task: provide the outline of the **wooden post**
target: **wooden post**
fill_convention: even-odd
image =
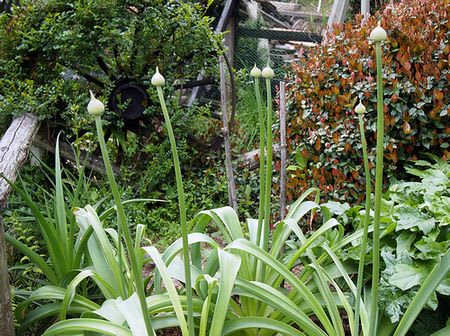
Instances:
[[[231,159],[231,145],[229,135],[228,114],[226,94],[226,86],[225,65],[224,56],[219,56],[220,74],[221,101],[221,109],[223,122],[222,133],[224,138],[225,154],[225,160],[226,170],[228,182],[228,187],[229,205],[234,208],[235,211],[237,211],[237,201],[235,185],[233,173],[233,169]]]
[[[286,85],[284,81],[280,81],[280,89],[279,93],[280,97],[280,137],[281,157],[280,180],[280,212],[281,220],[285,219],[286,201],[286,168],[287,154],[286,131],[286,110],[285,91]]]
[[[327,23],[328,29],[330,32],[333,28],[333,24],[338,23],[343,23],[347,14],[349,5],[349,0],[334,0],[330,15]]]
[[[364,17],[364,21],[365,20],[370,16],[370,0],[361,0],[361,13]]]
[[[39,122],[36,116],[30,114],[26,114],[13,120],[11,124],[0,141],[0,173],[13,182],[17,179],[18,172],[26,161],[32,141],[39,127]],[[4,236],[4,226],[0,217],[0,334],[3,336],[14,336],[14,329],[9,282],[8,279],[8,271],[6,254]],[[4,179],[0,179],[0,208],[4,208],[11,189]]]
[[[234,10],[239,1],[237,0],[226,0],[220,17],[217,25],[215,29],[216,33],[224,32],[225,28],[226,28]],[[192,91],[191,95],[188,100],[187,106],[192,106],[196,99],[199,93],[200,87],[194,87]],[[200,80],[203,78],[203,71],[198,75],[197,79]]]
[[[235,27],[235,21],[234,17],[230,17],[226,30],[227,32],[223,40],[224,46],[226,47],[225,54],[226,59],[223,60],[227,62],[228,70],[231,71],[231,69],[234,65]],[[234,81],[234,77],[230,76],[226,76],[226,93],[227,101],[231,98],[233,109],[227,109],[228,115],[229,126],[232,130],[234,117],[235,108],[234,108],[236,100],[235,95]]]

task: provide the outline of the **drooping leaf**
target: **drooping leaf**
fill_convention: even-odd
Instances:
[[[402,206],[404,207],[399,208],[396,213],[398,220],[396,231],[403,230],[418,228],[420,230],[425,234],[428,234],[435,226],[435,220],[422,212],[419,209],[406,206]]]
[[[395,272],[389,279],[389,283],[405,291],[406,290],[420,284],[422,280],[426,277],[426,269],[419,269],[415,267],[405,264],[399,264],[395,266]]]

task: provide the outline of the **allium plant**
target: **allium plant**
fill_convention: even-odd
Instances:
[[[248,219],[246,235],[234,209],[227,207],[202,211],[187,226],[182,182],[175,141],[162,90],[165,80],[158,71],[151,81],[157,89],[171,145],[177,184],[182,236],[161,255],[153,246],[139,249],[139,233],[133,246],[118,195],[115,195],[119,224],[119,238],[123,233],[125,240],[125,251],[121,251],[121,238],[117,239],[117,254],[108,253],[110,265],[125,263],[130,258],[135,293],[129,294],[127,298],[112,297],[99,308],[90,312],[84,311],[82,318],[59,322],[46,331],[46,335],[56,335],[70,332],[93,331],[109,335],[154,335],[154,331],[176,326],[180,328],[183,336],[202,336],[237,335],[260,336],[283,335],[346,336],[344,325],[349,325],[351,335],[391,335],[396,326],[385,322],[386,318],[377,316],[377,287],[374,283],[362,300],[362,277],[364,261],[359,265],[357,286],[351,279],[351,271],[338,257],[340,251],[347,246],[358,244],[362,238],[364,254],[369,232],[373,232],[374,245],[373,282],[378,280],[379,256],[376,244],[383,232],[379,222],[380,216],[383,142],[382,86],[380,45],[384,31],[379,27],[374,30],[372,39],[376,41],[379,91],[378,127],[377,158],[374,220],[373,225],[369,225],[370,205],[370,182],[361,114],[360,120],[367,185],[367,196],[364,228],[344,236],[344,229],[332,216],[326,205],[319,205],[319,193],[317,188],[310,189],[292,205],[285,219],[275,225],[273,233],[269,236],[270,201],[272,165],[272,105],[270,87],[273,71],[267,66],[261,73],[256,67],[251,71],[255,81],[255,92],[260,120],[260,168],[261,198],[258,219]],[[395,331],[395,336],[404,336],[414,320],[438,284],[450,269],[449,251],[437,264],[423,284]],[[155,294],[145,297],[139,268],[145,261],[143,251],[155,262],[156,269],[153,276]],[[306,238],[300,224],[317,211],[324,222],[317,231]],[[100,105],[94,100],[90,109],[95,118],[105,164],[109,165],[101,128]],[[103,237],[101,223],[88,206],[78,220],[94,222],[96,237]],[[226,246],[222,248],[212,239],[204,233],[208,226],[215,226],[222,236]],[[267,115],[263,114],[259,84],[260,73],[266,79]],[[65,295],[64,301],[82,303],[81,298],[76,296],[73,285]],[[173,278],[184,284],[184,293],[174,287]],[[108,172],[113,194],[117,193],[112,173]],[[297,246],[288,240],[291,236],[297,237]],[[357,106],[357,112],[364,112],[363,106]],[[307,200],[311,196],[315,196],[315,201]]]

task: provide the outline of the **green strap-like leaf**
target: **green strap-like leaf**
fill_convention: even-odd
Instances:
[[[267,304],[275,309],[275,311],[281,312],[280,315],[296,324],[310,336],[327,336],[327,334],[320,329],[298,306],[287,297],[279,291],[263,283],[257,282],[251,282],[241,279],[236,279],[236,287],[245,291],[237,291],[235,292],[241,296],[250,296],[258,300]]]
[[[261,317],[245,317],[241,318],[227,321],[224,325],[223,331],[221,335],[224,336],[233,334],[241,330],[254,329],[268,329],[277,332],[282,335],[289,336],[305,336],[305,334],[290,326],[282,322]]]
[[[5,234],[5,240],[10,244],[16,249],[18,250],[30,259],[42,272],[47,278],[50,283],[54,285],[58,284],[58,279],[56,275],[43,258],[31,249],[13,237],[6,233]]]
[[[176,315],[179,321],[180,326],[183,336],[189,336],[189,333],[182,306],[177,292],[173,282],[168,273],[167,268],[161,256],[157,250],[153,245],[149,247],[145,247],[143,248],[150,256],[154,262],[159,271],[167,290],[167,292],[170,297]]]
[[[329,319],[318,300],[306,285],[301,281],[285,266],[266,252],[247,240],[243,239],[239,239],[228,245],[225,249],[234,249],[246,252],[254,256],[265,263],[268,267],[276,272],[288,281],[297,292],[310,306],[314,313],[326,330],[333,330],[333,327]]]
[[[59,322],[47,329],[43,335],[44,336],[48,336],[55,335],[59,336],[72,334],[78,332],[86,332],[84,331],[96,332],[102,335],[121,336],[133,336],[130,330],[124,327],[109,321],[99,320],[95,319],[82,318],[78,319],[72,319]]]
[[[216,304],[210,329],[210,336],[221,336],[224,322],[227,314],[229,303],[235,280],[239,270],[241,263],[240,257],[220,249],[218,251],[220,270],[220,284]]]

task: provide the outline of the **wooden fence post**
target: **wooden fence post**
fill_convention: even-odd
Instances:
[[[220,74],[221,101],[221,109],[223,121],[222,133],[224,138],[225,156],[226,174],[227,172],[228,185],[229,205],[233,207],[236,212],[237,210],[237,201],[235,184],[234,180],[233,169],[231,159],[231,147],[229,133],[228,111],[227,107],[226,82],[224,59],[224,56],[219,56]]]

